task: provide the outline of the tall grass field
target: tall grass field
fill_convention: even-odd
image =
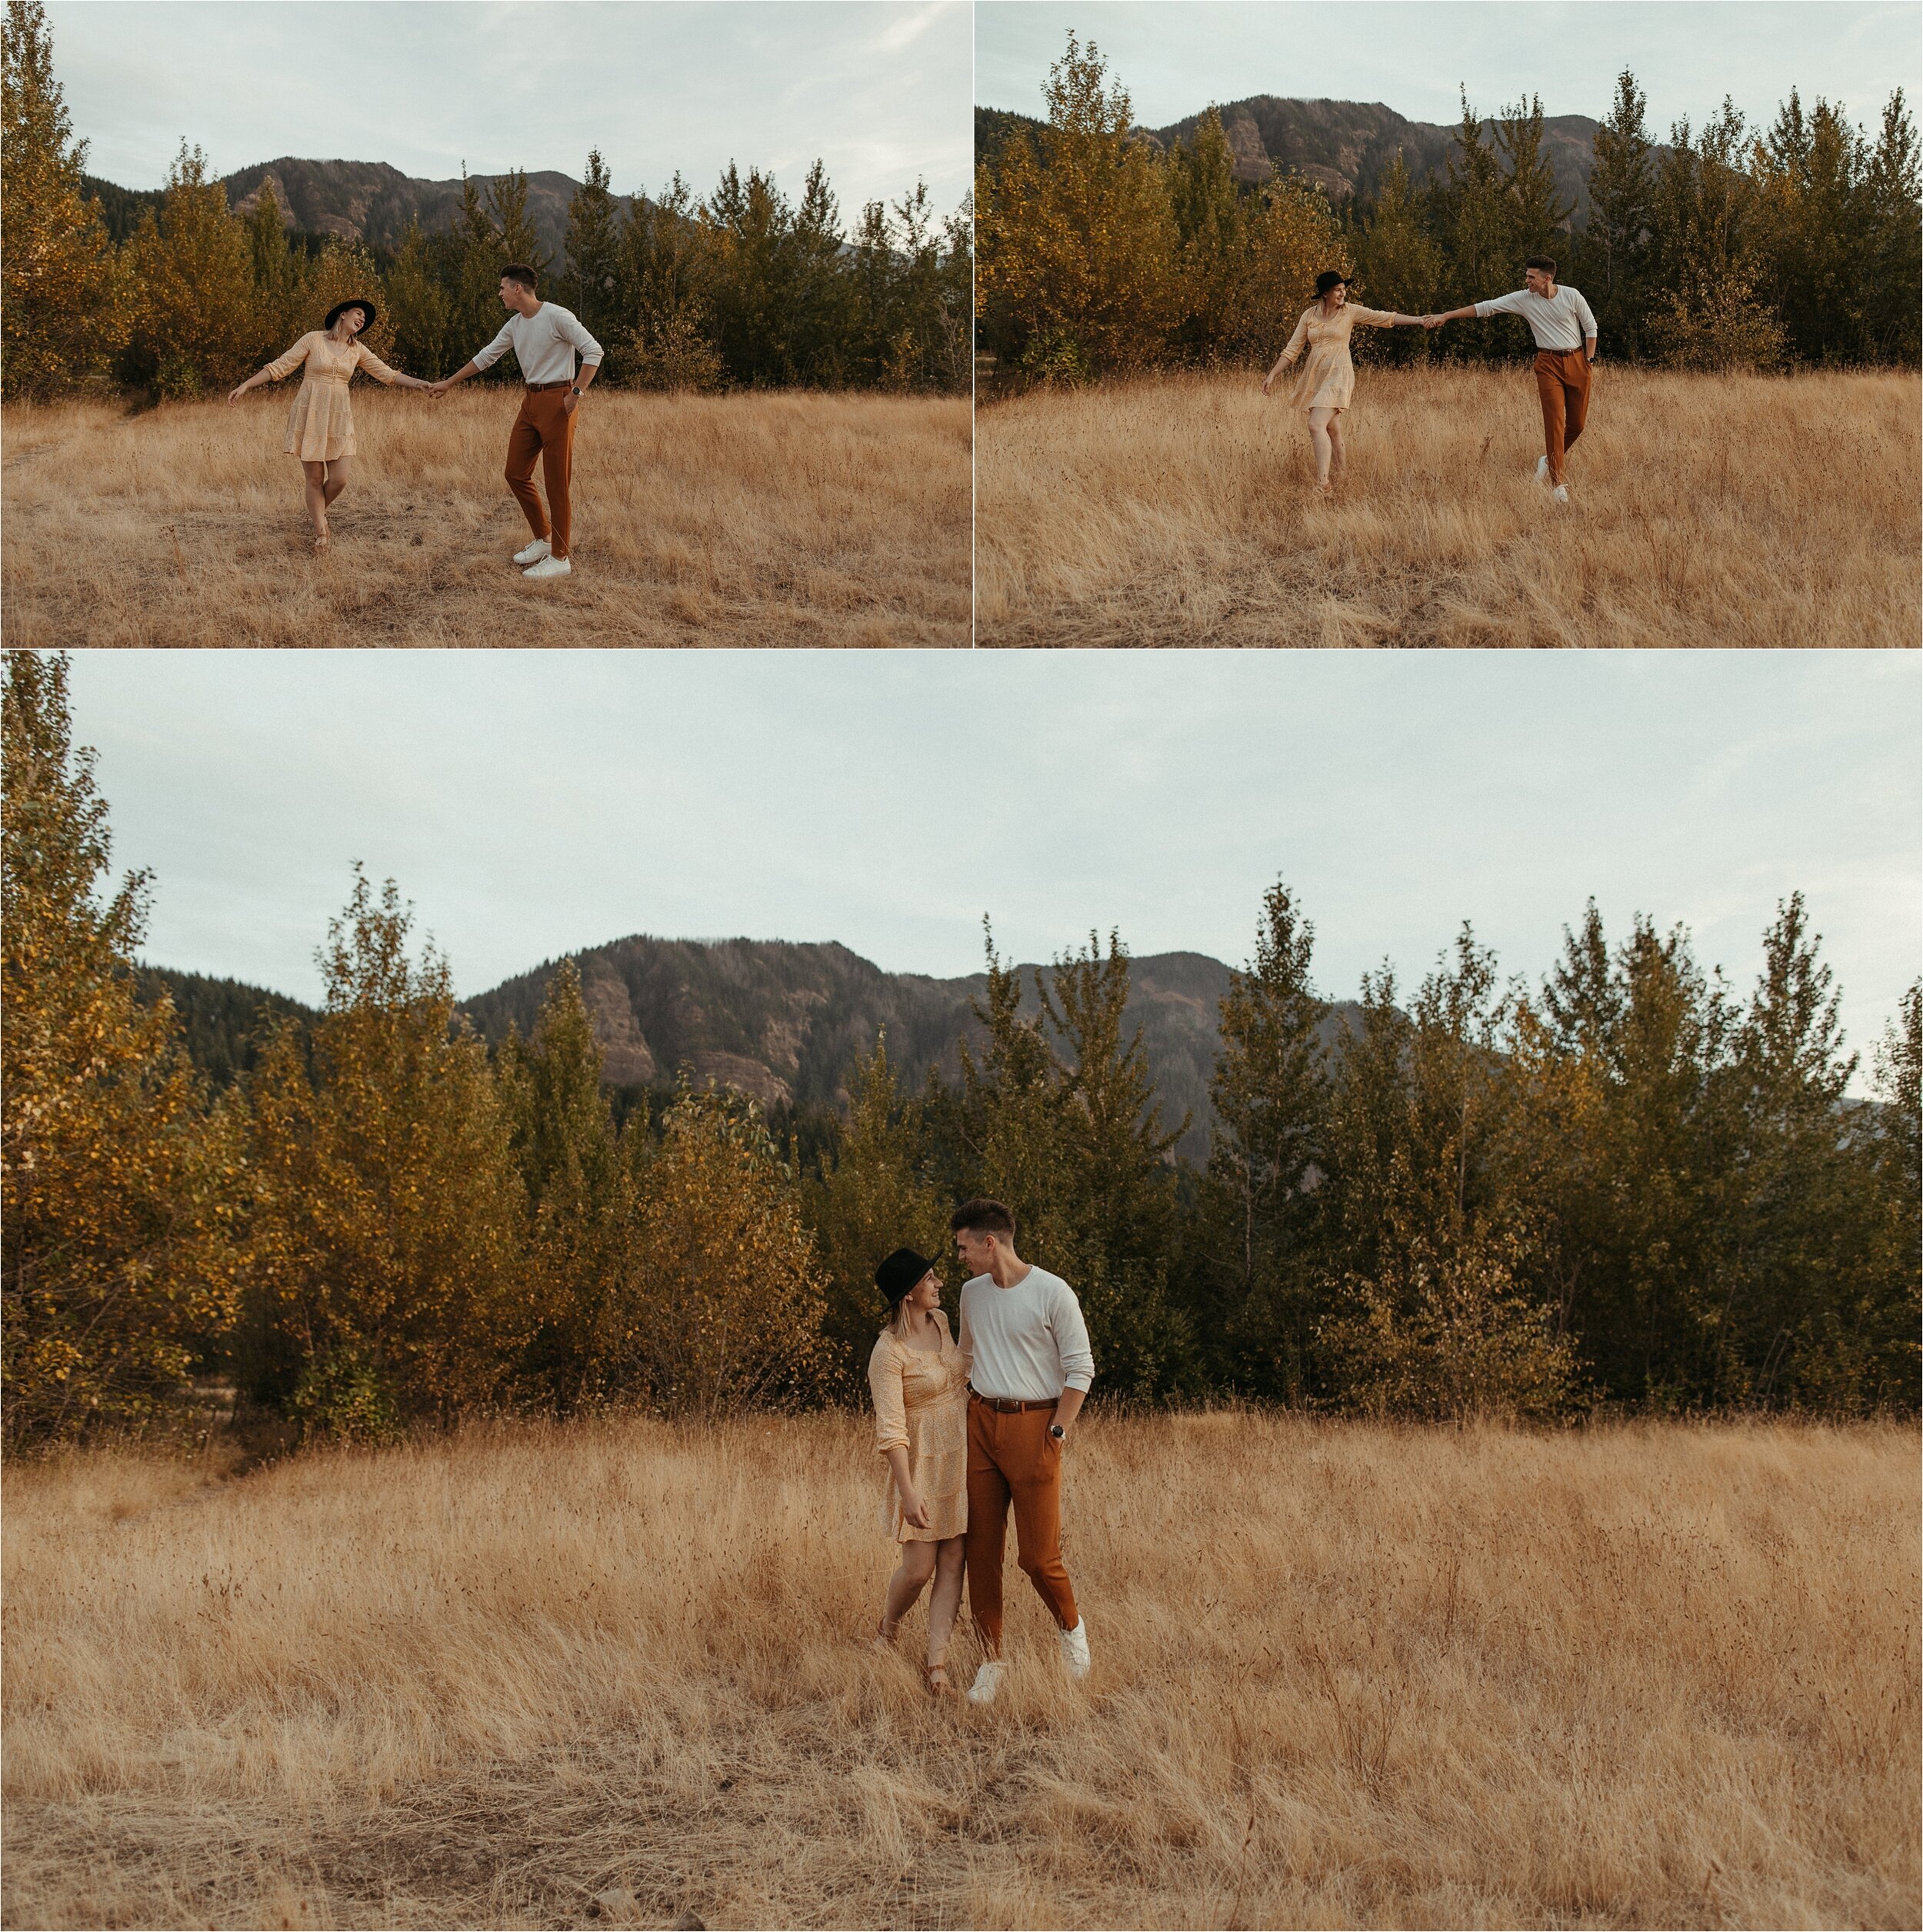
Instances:
[[[1429,1431],[1230,1414],[1132,1418],[1092,1414],[1068,1449],[1065,1544],[1095,1658],[1085,1683],[1065,1681],[1038,1603],[1011,1574],[1008,1679],[992,1708],[929,1699],[916,1670],[923,1612],[911,1612],[894,1656],[868,1647],[889,1562],[871,1424],[832,1416],[698,1427],[635,1421],[481,1431],[386,1450],[305,1454],[247,1472],[108,1456],[12,1467],[6,1472],[4,1920],[8,1926],[556,1926],[698,1918],[709,1926],[1915,1926],[1918,1919],[1918,1441],[1915,1427],[1645,1424],[1560,1434]]]
[[[1283,392],[1263,398],[1257,375],[1175,376],[1076,390],[1041,390],[984,408],[978,426],[978,640],[986,645],[1917,647],[1923,634],[1923,476],[1918,451],[1923,384],[1913,371],[1717,377],[1611,367],[1596,369],[1588,426],[1568,460],[1569,505],[1555,505],[1532,477],[1543,444],[1536,390],[1527,368],[1361,367],[1345,428],[1350,475],[1329,501],[1316,498],[1305,420]]]
[[[967,645],[970,625],[971,411],[968,400],[786,392],[702,398],[599,391],[585,399],[575,444],[573,575],[565,580],[525,583],[511,561],[528,531],[502,477],[518,391],[472,389],[438,399],[357,385],[352,480],[332,514],[332,552],[314,558],[297,462],[281,448],[290,393],[285,385],[239,404],[181,403],[135,414],[105,402],[7,408],[0,458],[0,595],[8,644],[24,648],[115,645],[428,646]]]

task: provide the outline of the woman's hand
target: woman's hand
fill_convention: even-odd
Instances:
[[[252,385],[251,378],[248,381],[245,381],[237,386],[229,393],[226,399],[230,405],[238,402]]]
[[[926,1503],[910,1491],[903,1496],[902,1514],[905,1524],[925,1531],[931,1527],[932,1519]]]
[[[1274,375],[1272,371],[1265,377],[1261,385],[1261,393],[1265,396],[1270,394],[1274,380]]]

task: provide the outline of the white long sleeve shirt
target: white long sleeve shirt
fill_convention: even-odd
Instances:
[[[1586,338],[1594,338],[1598,334],[1595,315],[1579,290],[1560,284],[1553,296],[1540,296],[1526,288],[1474,305],[1478,318],[1502,314],[1520,315],[1529,324],[1538,349],[1563,351],[1581,350]]]
[[[521,368],[524,383],[531,385],[572,381],[575,373],[575,352],[578,348],[584,364],[598,364],[603,358],[603,348],[571,311],[555,303],[543,301],[531,316],[512,313],[495,338],[472,358],[477,370],[485,370],[512,348]]]
[[[978,1394],[1011,1400],[1045,1401],[1055,1400],[1067,1386],[1086,1392],[1093,1381],[1094,1361],[1084,1318],[1075,1294],[1061,1277],[1031,1265],[1022,1279],[1005,1289],[985,1274],[970,1279],[961,1290],[959,1347],[972,1357],[970,1383]]]

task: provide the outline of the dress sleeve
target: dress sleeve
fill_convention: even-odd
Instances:
[[[1305,311],[1282,353],[1280,361],[1284,368],[1292,364],[1300,354],[1306,341],[1311,311]]]
[[[1395,325],[1395,311],[1385,311],[1355,305],[1345,305],[1356,324],[1381,328],[1393,328]]]
[[[875,1414],[878,1451],[885,1454],[892,1447],[908,1447],[901,1365],[890,1336],[885,1331],[878,1338],[868,1364],[868,1378]]]
[[[398,379],[398,374],[364,345],[357,344],[359,368],[384,384],[393,385]]]
[[[287,351],[266,365],[265,373],[275,382],[282,380],[305,361],[315,338],[315,333],[311,331],[302,335]]]

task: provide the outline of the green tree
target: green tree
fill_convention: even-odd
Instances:
[[[1319,1035],[1325,1008],[1310,984],[1315,929],[1280,881],[1265,892],[1253,964],[1231,976],[1221,1006],[1220,1048],[1211,1091],[1216,1112],[1200,1210],[1207,1277],[1200,1338],[1215,1381],[1261,1395],[1300,1401],[1310,1391],[1318,1313],[1318,1190],[1328,1164],[1328,1068]]]
[[[1918,139],[1900,88],[1886,103],[1876,144],[1868,158],[1862,191],[1868,202],[1862,268],[1858,285],[1868,351],[1879,360],[1915,365],[1923,352],[1923,190],[1919,189]]]
[[[1435,205],[1447,248],[1450,306],[1489,298],[1515,285],[1518,268],[1514,245],[1513,217],[1498,155],[1484,136],[1482,118],[1468,102],[1465,91],[1455,154],[1445,163],[1445,179],[1436,192]],[[1469,331],[1451,345],[1452,352],[1485,360],[1497,359],[1513,351],[1527,336],[1526,326],[1517,318],[1498,318],[1494,325]]]
[[[618,373],[643,388],[702,392],[719,386],[727,373],[718,349],[709,287],[711,275],[710,236],[688,185],[678,174],[654,202],[636,197],[622,234],[618,291],[622,323],[608,347]]]
[[[567,960],[550,979],[533,1034],[524,1042],[512,1026],[497,1058],[496,1077],[530,1218],[526,1243],[528,1296],[539,1321],[526,1347],[523,1374],[563,1414],[608,1396],[608,1330],[632,1294],[635,1189],[631,1162],[620,1146],[602,1082],[602,1058],[582,995],[578,968]],[[628,1131],[645,1135],[645,1114]]]
[[[280,355],[314,323],[308,318],[305,284],[305,258],[290,249],[272,177],[262,183],[255,211],[247,221],[247,251],[254,294],[255,322],[247,360],[256,366]]]
[[[1572,205],[1561,199],[1544,145],[1544,115],[1539,96],[1504,108],[1495,124],[1495,142],[1506,167],[1504,198],[1508,218],[1510,249],[1517,264],[1531,254],[1543,254],[1564,264],[1569,256],[1568,225]],[[1511,267],[1511,275],[1518,274],[1520,267]]]
[[[1421,315],[1436,307],[1445,270],[1441,251],[1425,228],[1403,152],[1399,148],[1380,185],[1374,204],[1351,235],[1360,298],[1373,307]],[[1390,339],[1374,346],[1387,359],[1409,361],[1427,358],[1433,340],[1428,331],[1391,331]]]
[[[0,712],[0,1078],[7,1099],[0,1124],[0,1178],[6,1205],[0,1232],[0,1406],[8,1447],[73,1439],[91,1430],[142,1421],[167,1401],[206,1344],[233,1324],[239,1294],[238,1221],[242,1154],[235,1107],[213,1101],[187,1059],[171,1002],[138,999],[134,961],[145,924],[148,876],[134,872],[102,904],[110,848],[107,805],[95,789],[93,753],[72,747],[66,659],[10,652]]]
[[[1169,1391],[1181,1380],[1189,1344],[1187,1321],[1171,1302],[1169,1278],[1175,1223],[1171,1150],[1188,1126],[1186,1118],[1172,1131],[1163,1129],[1140,1029],[1126,1029],[1129,981],[1127,954],[1112,931],[1105,952],[1092,932],[1086,949],[1062,958],[1037,989],[1043,1014],[1066,1049],[1057,1076],[1054,1111],[1063,1191],[1055,1208],[1065,1238],[1068,1277],[1078,1293],[1105,1383],[1111,1389],[1141,1398]]]
[[[1593,137],[1589,217],[1577,249],[1577,273],[1611,355],[1631,358],[1641,351],[1652,217],[1653,178],[1646,122],[1646,97],[1627,67],[1619,74],[1612,106]]]
[[[409,219],[385,284],[395,365],[431,381],[458,366],[451,338],[454,304],[443,280],[435,251],[415,218]],[[458,360],[465,361],[468,351],[462,350]]]
[[[565,269],[562,283],[570,305],[591,334],[605,345],[616,319],[618,285],[619,223],[608,171],[598,148],[589,152],[585,179],[571,199],[565,243]]]
[[[1245,265],[1248,235],[1234,171],[1234,160],[1217,109],[1211,105],[1200,119],[1191,142],[1176,142],[1167,159],[1168,199],[1180,252],[1178,270],[1180,315],[1172,338],[1185,355],[1198,360],[1211,361],[1223,347]]]
[[[52,38],[42,0],[8,0],[0,36],[0,225],[6,240],[0,259],[0,393],[8,398],[48,398],[105,376],[125,344],[129,321],[118,264],[98,204],[83,197],[82,183],[88,143],[75,141],[62,88],[53,74]]]

